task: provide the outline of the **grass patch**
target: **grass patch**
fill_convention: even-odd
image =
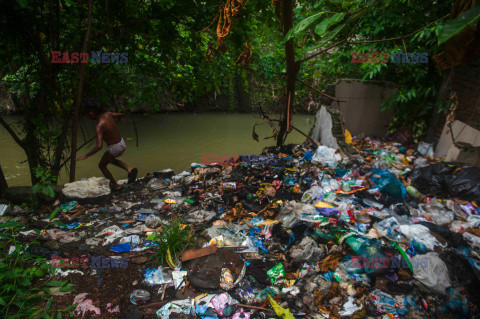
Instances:
[[[182,221],[175,216],[172,220],[170,225],[162,227],[162,231],[156,232],[151,236],[153,241],[157,242],[158,246],[153,258],[155,261],[159,262],[163,265],[168,260],[168,251],[170,252],[173,262],[175,262],[179,254],[193,245],[194,239],[193,241],[194,228],[190,225],[183,225]]]

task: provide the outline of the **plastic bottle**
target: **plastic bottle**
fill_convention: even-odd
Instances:
[[[134,291],[133,292],[130,297],[130,301],[135,305],[146,303],[149,299],[150,301],[150,294],[148,291],[139,289]]]

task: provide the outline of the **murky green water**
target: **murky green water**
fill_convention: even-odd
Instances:
[[[245,114],[160,114],[145,117],[140,115],[135,116],[139,137],[139,146],[137,147],[132,119],[128,118],[120,122],[120,129],[127,145],[127,149],[120,159],[139,169],[139,176],[143,176],[147,173],[164,168],[171,168],[178,172],[188,168],[192,162],[202,162],[202,153],[209,153],[217,155],[238,155],[242,153],[259,154],[263,148],[274,144],[274,139],[262,139],[273,134],[267,123],[255,129],[260,138],[260,143],[252,139],[252,126],[259,120],[257,115]],[[9,186],[30,185],[30,178],[28,169],[24,152],[11,138],[9,134],[0,125],[0,149],[2,154],[0,162],[7,179]],[[102,176],[97,164],[106,148],[105,142],[104,149],[86,160],[77,163],[77,179],[94,176]],[[307,134],[314,122],[314,115],[295,115],[293,123],[296,127]],[[94,121],[83,118],[82,125],[87,139],[94,135]],[[306,139],[300,134],[294,131],[287,137],[287,143],[301,143]],[[108,166],[116,178],[125,180],[126,176],[124,171],[114,166]],[[93,142],[79,151],[79,156],[84,155],[94,146]],[[63,185],[67,180],[64,171],[60,177],[59,183]],[[19,117],[4,116],[8,122],[12,122]],[[83,134],[79,130],[79,144],[84,143]]]

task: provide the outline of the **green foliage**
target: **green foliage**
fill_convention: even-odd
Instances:
[[[259,74],[265,81],[274,83],[280,79],[282,74],[285,72],[286,68],[284,59],[281,58],[272,54],[267,54],[258,57],[259,61]]]
[[[439,102],[438,90],[443,77],[432,58],[440,50],[436,36],[443,31],[442,22],[434,24],[403,40],[371,42],[367,41],[396,38],[413,32],[449,13],[451,9],[451,3],[441,2],[434,5],[421,0],[403,1],[373,0],[361,1],[324,1],[321,5],[313,6],[306,5],[296,12],[300,19],[306,20],[321,13],[329,12],[322,15],[322,20],[312,23],[310,27],[294,35],[297,43],[303,43],[298,51],[298,59],[302,59],[314,54],[317,49],[324,48],[345,39],[352,42],[345,42],[328,52],[302,64],[300,74],[308,82],[313,80],[321,86],[333,82],[338,78],[356,78],[366,80],[376,80],[392,82],[398,85],[398,92],[382,105],[382,109],[394,109],[394,119],[391,124],[392,129],[406,125],[413,125],[420,132],[426,133],[425,129],[434,112],[441,112],[445,110],[444,104]],[[393,52],[428,52],[429,63],[391,63],[391,57],[388,63],[352,63],[352,51],[358,51],[363,53],[384,52],[391,54]],[[470,22],[475,20],[470,13]]]
[[[447,22],[440,30],[438,37],[438,45],[445,43],[449,39],[463,31],[466,28],[470,26],[476,26],[480,18],[480,5],[477,5],[471,9],[464,12],[454,19]]]
[[[36,193],[42,193],[50,197],[50,198],[54,198],[55,196],[54,186],[56,185],[57,177],[53,175],[47,170],[41,167],[38,167],[34,169],[34,171],[35,175],[39,181],[33,186],[33,192]]]
[[[329,28],[341,22],[347,13],[343,12],[341,13],[337,13],[325,19],[315,27],[315,33],[320,36],[322,36],[326,33]]]
[[[299,23],[297,24],[291,29],[289,31],[286,35],[284,41],[285,42],[298,35],[315,22],[323,15],[324,15],[324,12],[318,12],[306,18]]]
[[[53,277],[55,269],[45,262],[46,258],[40,258],[31,254],[26,248],[33,245],[38,244],[37,240],[41,232],[36,228],[37,237],[26,243],[22,243],[16,239],[16,232],[25,225],[18,222],[6,222],[0,224],[0,274],[0,316],[3,318],[28,318],[32,317],[45,318],[61,318],[63,314],[71,314],[76,305],[70,306],[64,309],[58,310],[51,309],[53,298],[51,294],[50,287],[60,287],[60,291],[73,291],[73,286],[66,281],[54,281]],[[50,222],[54,218],[55,214],[50,215]]]
[[[158,246],[153,259],[158,261],[162,264],[166,261],[167,251],[170,250],[171,255],[174,262],[179,253],[189,248],[193,243],[193,228],[188,225],[183,225],[181,221],[175,217],[171,221],[171,225],[162,227],[162,230],[153,234],[151,239],[158,244]]]

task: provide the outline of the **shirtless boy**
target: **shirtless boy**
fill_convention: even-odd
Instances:
[[[126,148],[126,144],[120,134],[115,118],[119,118],[124,115],[120,113],[104,112],[98,101],[94,100],[89,100],[84,103],[83,108],[84,112],[88,118],[98,121],[95,127],[96,135],[96,146],[84,156],[77,159],[77,161],[83,160],[87,158],[101,150],[103,145],[103,139],[107,144],[107,150],[102,157],[98,165],[104,176],[110,181],[110,187],[114,190],[119,190],[121,187],[115,180],[111,172],[107,169],[107,165],[111,163],[127,171],[128,173],[128,183],[131,184],[136,180],[138,170],[129,166],[125,163],[117,159],[119,157],[123,154]]]

